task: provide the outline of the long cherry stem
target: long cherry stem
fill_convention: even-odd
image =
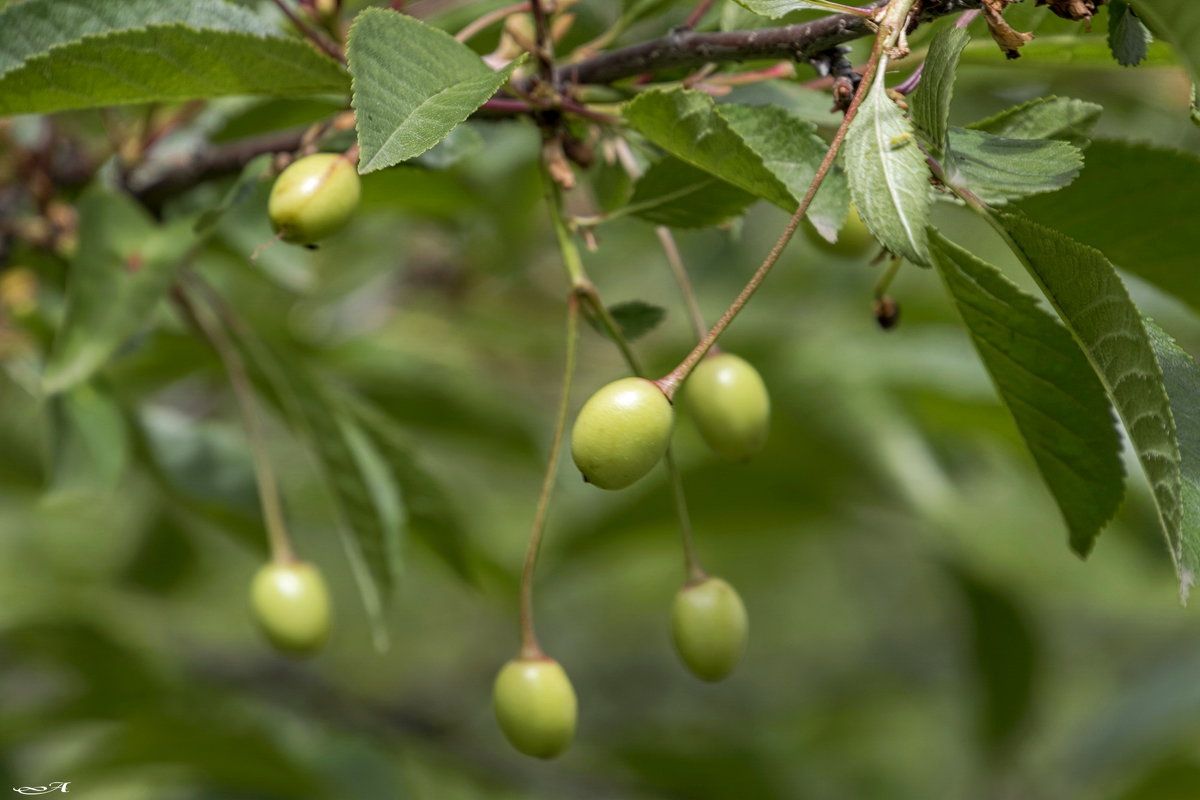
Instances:
[[[550,452],[534,516],[521,579],[520,599],[521,657],[528,659],[544,657],[535,635],[532,591],[534,574],[545,527],[550,502],[557,476],[559,459],[565,432],[571,387],[575,369],[578,333],[579,297],[573,293],[568,298],[566,333],[566,354],[561,388]]]

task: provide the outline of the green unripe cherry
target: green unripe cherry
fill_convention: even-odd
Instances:
[[[704,358],[684,384],[685,401],[704,439],[714,451],[731,460],[744,460],[760,451],[765,443],[769,427],[770,401],[767,389],[757,370],[743,359],[727,352]]]
[[[313,564],[302,561],[270,562],[260,568],[254,577],[251,588],[251,601],[254,615],[261,629],[276,648],[291,655],[305,655],[313,653],[325,643],[331,627],[331,614],[329,594],[321,573]]]
[[[344,226],[358,206],[361,192],[360,179],[352,162],[343,155],[332,153],[319,153],[299,159],[286,168],[275,181],[269,197],[268,212],[273,227],[284,241],[302,244],[311,244],[327,237]]]
[[[493,691],[493,705],[498,722],[506,738],[519,751],[535,758],[550,759],[565,751],[573,739],[577,717],[577,699],[570,681],[559,663],[552,658],[516,658],[505,664],[497,676]]]
[[[689,670],[704,681],[719,681],[728,675],[739,661],[746,647],[748,628],[747,614],[739,595],[725,580],[708,576],[699,582],[685,586],[675,596],[672,613],[672,629],[676,648]]]
[[[588,399],[578,414],[573,428],[571,446],[574,462],[587,481],[602,489],[616,490],[627,487],[648,473],[662,458],[669,444],[674,418],[671,402],[656,384],[643,378],[630,377],[615,381],[603,387]]]
[[[847,218],[839,232],[837,241],[832,243],[820,235],[811,224],[805,226],[806,235],[810,242],[822,251],[848,258],[863,257],[873,248],[878,247],[876,240],[859,214],[855,206],[851,204]]]

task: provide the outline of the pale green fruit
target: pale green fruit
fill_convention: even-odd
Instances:
[[[552,658],[516,658],[505,664],[497,676],[493,691],[493,705],[498,722],[506,738],[518,751],[533,757],[545,759],[553,758],[565,751],[573,739],[577,717],[577,699],[571,683],[561,665]]]
[[[839,232],[837,242],[832,243],[823,238],[810,223],[805,226],[806,237],[817,247],[826,252],[849,258],[865,256],[874,248],[879,248],[876,240],[859,214],[855,206],[851,204],[847,218]]]
[[[728,675],[739,661],[746,647],[748,628],[747,614],[739,595],[729,584],[720,578],[708,577],[697,583],[683,587],[675,596],[672,613],[672,629],[676,647],[686,665],[693,674],[705,681],[719,681]]]
[[[330,153],[319,153],[299,159],[286,168],[275,181],[269,197],[268,212],[272,225],[284,241],[302,244],[311,244],[327,237],[344,226],[357,208],[361,192],[360,179],[352,162],[340,154]]]
[[[745,360],[733,354],[723,353],[703,359],[686,381],[684,387],[686,405],[703,437],[713,450],[730,460],[744,460],[760,451],[765,443],[769,429],[770,401],[767,389],[757,370]]]
[[[629,377],[612,382],[599,390],[583,405],[573,426],[571,446],[574,461],[586,480],[599,488],[613,490],[625,488],[647,474],[662,458],[669,444],[674,418],[672,404],[657,385],[643,378]]]
[[[292,655],[305,655],[315,652],[326,642],[331,626],[331,610],[328,590],[320,572],[313,564],[301,561],[272,562],[261,567],[253,579],[251,590],[252,609],[261,629],[276,648]]]

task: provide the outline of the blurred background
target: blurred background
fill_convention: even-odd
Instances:
[[[17,245],[4,263],[0,388],[0,783],[17,788],[70,780],[70,792],[92,800],[256,798],[674,798],[694,800],[1016,800],[1193,800],[1200,797],[1200,617],[1182,606],[1143,475],[1129,457],[1127,500],[1085,564],[1068,550],[1066,529],[934,273],[906,264],[890,291],[903,308],[899,327],[882,332],[870,312],[879,266],[822,251],[801,235],[721,344],[755,363],[772,392],[772,434],[765,452],[747,464],[722,463],[704,447],[681,402],[676,442],[703,564],[739,589],[750,613],[750,650],[732,678],[713,686],[692,679],[671,651],[668,608],[684,577],[679,535],[662,469],[619,494],[586,487],[565,459],[535,588],[540,641],[571,675],[581,704],[577,742],[559,761],[534,762],[509,749],[491,716],[490,681],[517,649],[516,582],[549,443],[562,361],[565,284],[539,188],[537,132],[527,123],[473,123],[418,163],[366,176],[363,208],[350,229],[313,251],[276,244],[251,266],[247,255],[271,236],[260,181],[226,214],[195,267],[282,357],[337,389],[413,472],[402,481],[410,524],[403,579],[384,611],[387,648],[372,631],[345,554],[330,488],[310,448],[265,401],[271,446],[299,553],[321,564],[335,593],[336,629],[325,651],[301,663],[274,654],[249,618],[248,581],[266,556],[248,448],[220,363],[167,303],[89,388],[52,414],[28,389],[62,310],[66,259]],[[1200,153],[1200,132],[1187,121],[1187,82],[1157,49],[1149,66],[1125,71],[1103,60],[1103,16],[1089,35],[1028,5],[1013,9],[1014,26],[1040,36],[1009,64],[979,30],[961,69],[952,122],[960,125],[1036,97],[1061,94],[1104,105],[1096,138],[1122,138]],[[666,373],[692,345],[680,298],[650,224],[623,218],[600,227],[585,264],[608,304],[637,299],[668,309],[664,322],[635,345],[653,375]],[[760,202],[735,226],[676,234],[707,319],[720,315],[782,230],[787,215]],[[337,103],[238,99],[211,103],[192,125],[163,144],[166,152],[321,118]],[[572,406],[625,371],[614,346],[585,326]],[[1028,286],[1000,244],[966,214],[946,205],[936,211],[941,229]],[[1188,310],[1131,278],[1136,301],[1194,353],[1200,352],[1200,327]],[[831,129],[826,98],[797,83],[748,89],[728,100],[781,103]],[[136,118],[138,108],[58,115],[55,129],[102,153],[106,121]],[[580,41],[611,24],[614,9],[590,0],[577,6]],[[167,215],[216,205],[230,184],[204,185],[177,199]],[[471,3],[428,17],[451,30],[500,3]],[[687,15],[686,5],[625,33],[624,42],[655,35]],[[62,466],[62,414],[89,457]],[[48,119],[10,120],[11,142],[45,134]],[[584,176],[578,209],[591,205],[587,187],[608,185],[603,163]]]

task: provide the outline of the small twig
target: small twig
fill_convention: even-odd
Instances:
[[[530,2],[518,2],[486,13],[464,27],[455,35],[455,39],[464,43],[494,23],[513,14],[530,11],[531,7]]]
[[[535,54],[539,67],[539,73],[543,81],[549,86],[555,86],[555,73],[553,61],[552,41],[545,7],[543,5],[544,0],[530,0],[530,7],[534,21],[535,33]]]
[[[302,35],[327,55],[343,64],[347,63],[346,57],[342,50],[327,40],[314,29],[306,23],[290,9],[284,0],[273,0],[274,3],[291,22]]]
[[[693,28],[698,24],[714,3],[714,0],[701,0],[692,11],[684,22],[684,26],[688,28]]]

